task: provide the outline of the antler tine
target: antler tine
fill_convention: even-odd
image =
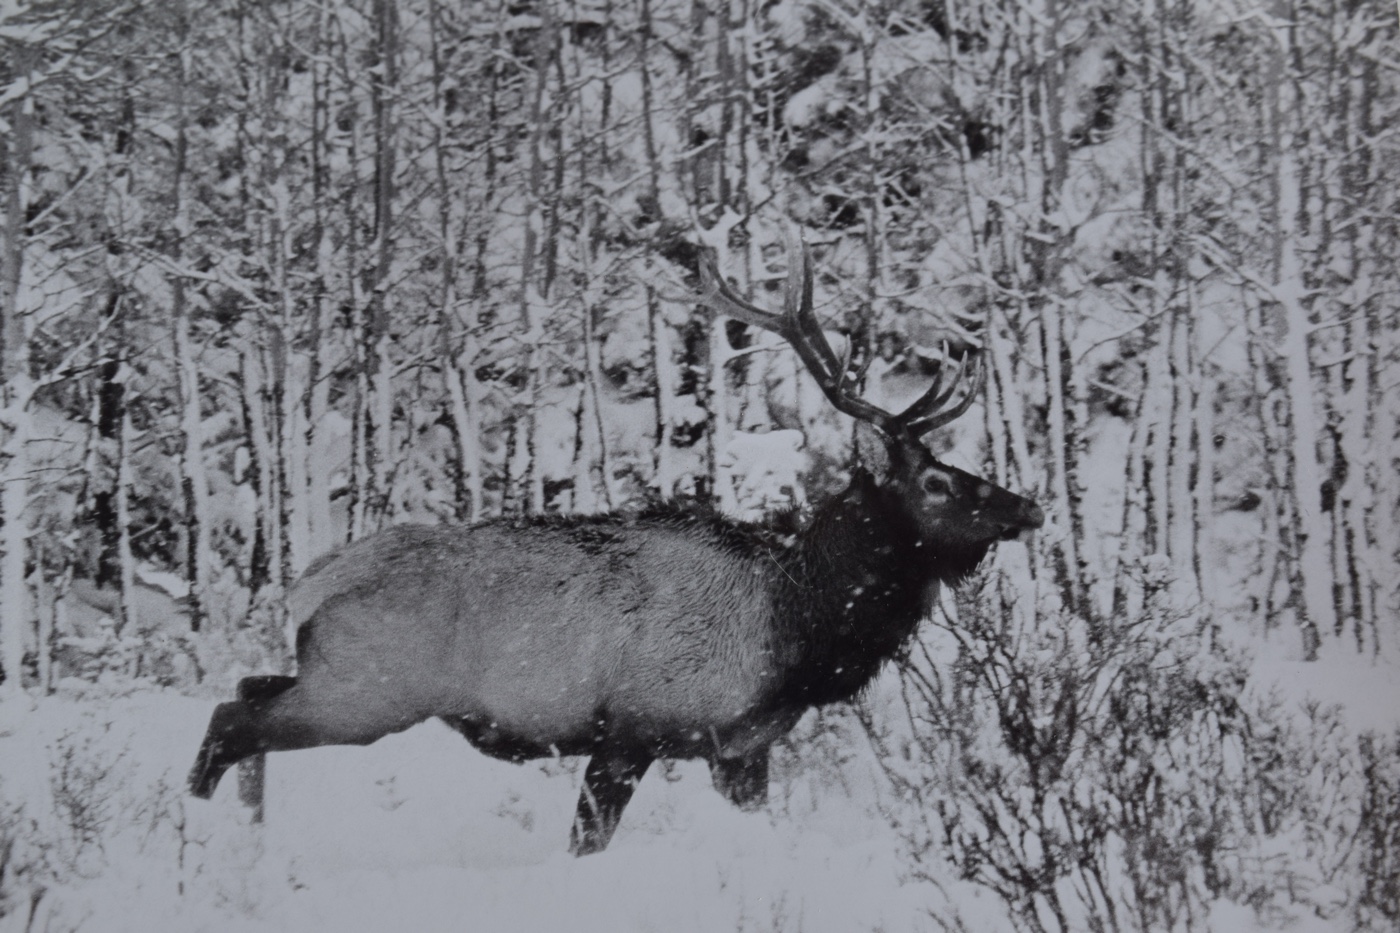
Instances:
[[[810,253],[806,243],[802,242],[799,249],[789,244],[789,275],[784,297],[784,318],[788,329],[787,338],[802,355],[800,343],[806,345],[819,357],[824,369],[834,377],[838,386],[845,381],[846,367],[830,347],[813,312],[813,278]]]
[[[899,420],[907,425],[912,425],[924,418],[931,417],[949,400],[956,390],[962,375],[963,360],[959,359],[958,371],[954,376],[946,392],[941,392],[945,370],[942,360],[935,371],[932,383],[917,399],[898,414]],[[946,341],[942,344],[941,351],[944,362],[948,358]]]
[[[923,416],[923,412],[934,412],[945,403],[956,387],[963,366],[959,361],[959,374],[955,376],[947,393],[939,394],[945,372],[941,361],[936,369],[932,384],[915,402],[906,407],[899,417],[911,421]],[[948,355],[946,340],[941,343],[940,353],[945,361]]]
[[[711,255],[703,255],[699,265],[702,283],[701,301],[716,312],[778,334],[791,345],[834,407],[856,419],[868,422],[891,434],[902,430],[894,415],[845,391],[847,363],[838,358],[825,337],[813,311],[813,280],[809,253],[804,242],[800,250],[790,249],[788,284],[784,298],[784,311],[781,315],[763,310],[740,297],[721,277]]]
[[[813,310],[813,278],[809,251],[804,241],[798,251],[789,246],[789,279],[784,298],[784,335],[817,381],[824,394],[836,409],[891,434],[898,432],[900,428],[894,415],[846,391],[849,351],[844,359],[837,357],[827,340]]]
[[[721,276],[712,255],[707,252],[702,254],[699,264],[702,289],[701,302],[711,307],[715,312],[786,337],[783,317],[755,306],[738,295]]]
[[[936,391],[942,382],[944,371],[943,364],[938,365],[933,384],[923,397],[906,411],[915,420],[936,415],[956,393],[963,380],[969,359],[969,354],[965,353],[958,361],[957,368],[946,390],[941,392]],[[948,345],[944,340],[941,350],[944,359],[948,359]]]
[[[909,431],[919,437],[958,418],[966,411],[981,393],[986,380],[986,365],[980,350],[969,350],[963,359],[947,390],[941,394],[935,394],[941,380],[941,371],[930,390],[897,417]],[[952,408],[941,410],[964,381],[969,367],[973,373],[961,400]]]

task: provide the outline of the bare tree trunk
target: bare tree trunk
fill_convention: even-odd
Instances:
[[[673,446],[674,418],[674,393],[677,384],[669,328],[654,287],[647,280],[645,288],[650,359],[654,383],[653,485],[663,497],[673,496],[677,479]],[[640,19],[638,37],[638,67],[641,85],[643,142],[646,155],[647,193],[650,208],[660,223],[660,179],[661,167],[656,138],[654,89],[650,66],[653,23],[651,0],[640,0]]]
[[[435,116],[433,135],[433,155],[438,205],[438,231],[440,255],[440,284],[438,316],[439,364],[448,396],[450,420],[456,456],[453,466],[454,514],[459,520],[474,521],[479,517],[482,462],[475,396],[463,383],[473,381],[469,352],[474,356],[475,306],[468,311],[472,319],[464,336],[458,320],[458,262],[461,248],[453,215],[454,194],[448,173],[448,105],[446,89],[448,79],[440,33],[443,28],[441,5],[435,0],[429,6]]]
[[[1194,358],[1194,338],[1190,305],[1174,308],[1167,321],[1171,343],[1168,351],[1172,384],[1170,432],[1170,472],[1167,491],[1169,498],[1167,544],[1177,582],[1188,594],[1199,596],[1201,589],[1197,574],[1196,527],[1194,484],[1199,463],[1195,441],[1195,417],[1198,400],[1196,392],[1197,376]],[[1175,286],[1189,288],[1189,284],[1178,281]]]
[[[188,117],[185,96],[192,55],[187,38],[183,38],[178,54],[180,79],[178,83],[174,174],[171,182],[174,195],[174,238],[171,248],[171,258],[176,267],[171,280],[171,334],[179,394],[181,447],[175,464],[183,496],[184,573],[190,589],[188,607],[191,631],[199,631],[205,619],[209,575],[212,568],[212,552],[208,522],[209,490],[203,451],[203,426],[199,370],[191,327],[191,314],[186,294],[186,277],[180,266],[184,258],[184,244],[191,231],[188,179]]]
[[[46,564],[46,556],[42,548],[36,546],[34,557],[36,567],[35,578],[35,595],[37,606],[37,629],[36,648],[37,688],[41,695],[51,694],[54,686],[53,667],[54,635],[64,596],[72,574],[72,565],[66,567],[57,584],[50,577]]]
[[[1144,417],[1150,433],[1147,444],[1144,477],[1147,489],[1147,504],[1146,547],[1149,554],[1168,554],[1170,518],[1171,402],[1173,392],[1170,375],[1170,333],[1166,325],[1168,318],[1158,304],[1160,290],[1154,293],[1152,313],[1162,315],[1162,321],[1154,328],[1153,343],[1148,351],[1147,374],[1143,384],[1147,399],[1143,407]]]
[[[267,388],[261,360],[268,352],[262,347],[248,347],[240,353],[239,385],[246,432],[252,451],[251,480],[257,501],[255,532],[248,564],[248,585],[255,605],[261,592],[270,592],[274,598],[262,602],[272,613],[271,625],[284,625],[283,636],[287,659],[294,657],[296,633],[285,610],[284,598],[288,563],[285,557],[284,508],[285,485],[277,480],[282,471],[279,461],[285,450],[273,425],[269,424],[268,413],[278,409]],[[250,820],[261,823],[264,815],[265,755],[258,754],[239,763],[237,771],[239,801],[250,810]]]
[[[1320,428],[1315,407],[1311,355],[1312,322],[1297,244],[1300,200],[1303,195],[1292,135],[1287,132],[1283,83],[1287,73],[1287,56],[1296,39],[1287,11],[1281,8],[1275,35],[1279,40],[1265,85],[1265,106],[1274,162],[1270,179],[1275,240],[1266,297],[1277,310],[1282,335],[1276,349],[1284,369],[1283,390],[1287,405],[1288,494],[1292,500],[1293,537],[1296,564],[1290,577],[1291,601],[1298,611],[1303,654],[1306,659],[1315,659],[1323,635],[1336,628],[1331,591],[1332,568],[1327,554],[1328,524],[1321,510],[1322,471],[1318,456]]]
[[[357,193],[360,181],[356,167],[359,161],[359,125],[355,121],[347,134],[346,162],[349,169],[343,201],[345,238],[344,248],[346,301],[350,310],[349,330],[353,356],[354,383],[351,436],[351,462],[347,537],[353,539],[364,536],[372,530],[369,523],[370,501],[376,494],[372,485],[369,413],[370,406],[369,353],[365,319],[365,296],[361,286],[362,254],[359,232],[363,225]],[[353,51],[345,41],[340,46],[340,68],[347,73],[345,79],[349,83]]]
[[[124,555],[130,544],[128,489],[124,485],[129,469],[127,462],[129,418],[126,405],[124,328],[118,323],[113,346],[99,365],[92,420],[96,426],[98,438],[87,465],[89,475],[98,487],[93,496],[92,519],[97,528],[99,551],[92,581],[99,587],[112,587],[118,591],[118,606],[113,629],[118,635],[132,623],[131,591],[126,585],[129,555]],[[121,286],[113,280],[109,285],[107,316],[120,319],[122,307]]]
[[[123,405],[118,432],[116,490],[116,520],[118,528],[117,553],[119,572],[119,587],[122,622],[133,631],[141,631],[142,620],[133,598],[136,588],[136,563],[132,543],[131,491],[134,485],[131,457],[134,436],[130,409]]]
[[[1333,140],[1324,151],[1335,156],[1341,169],[1325,175],[1336,188],[1332,201],[1341,235],[1334,247],[1340,264],[1349,269],[1350,293],[1338,297],[1336,314],[1350,314],[1350,319],[1340,331],[1341,360],[1331,368],[1333,413],[1329,428],[1334,440],[1334,465],[1330,479],[1334,503],[1333,542],[1338,624],[1349,623],[1358,651],[1380,652],[1383,639],[1378,614],[1381,592],[1380,569],[1388,563],[1379,542],[1393,539],[1377,535],[1377,518],[1390,512],[1384,501],[1387,484],[1380,481],[1388,461],[1381,450],[1382,438],[1394,434],[1377,423],[1383,407],[1379,350],[1383,340],[1378,311],[1379,299],[1371,264],[1386,252],[1375,241],[1375,225],[1366,206],[1387,185],[1376,182],[1372,143],[1377,131],[1373,114],[1378,63],[1349,45],[1355,38],[1334,31],[1328,37],[1336,43],[1328,60],[1337,87],[1338,105],[1330,109],[1337,125]]]
[[[732,514],[738,510],[734,479],[725,455],[733,435],[733,426],[728,407],[728,375],[729,365],[735,354],[729,342],[725,319],[712,315],[708,322],[708,363],[703,393],[703,400],[708,419],[707,442],[707,459],[710,472],[712,494],[721,511]],[[719,269],[730,268],[729,232],[740,218],[733,212],[727,210],[713,227],[699,232],[701,241],[716,254]]]
[[[1147,478],[1148,464],[1148,443],[1154,427],[1148,422],[1149,394],[1154,388],[1146,377],[1149,370],[1145,363],[1142,368],[1144,374],[1143,387],[1135,407],[1128,452],[1118,549],[1114,564],[1112,610],[1114,618],[1136,618],[1142,609],[1143,591],[1133,574],[1143,556],[1148,538],[1149,499]]]
[[[1204,350],[1199,344],[1203,329],[1197,329],[1197,371],[1193,430],[1196,438],[1196,451],[1193,516],[1193,545],[1195,556],[1195,571],[1201,595],[1206,605],[1215,605],[1218,595],[1212,531],[1215,506],[1215,400],[1219,375],[1209,369],[1206,364]]]
[[[4,199],[5,218],[4,243],[0,258],[0,376],[4,380],[3,393],[3,466],[0,471],[4,491],[0,491],[0,545],[4,552],[0,560],[0,662],[4,673],[3,693],[13,696],[22,692],[26,632],[30,624],[29,591],[26,581],[29,529],[27,510],[28,496],[30,417],[27,409],[32,391],[29,369],[28,339],[20,299],[27,232],[25,228],[33,137],[34,103],[32,92],[13,97],[8,108],[10,135]],[[14,69],[16,76],[31,76],[37,52],[25,42],[15,43]]]
[[[1253,289],[1243,288],[1240,295],[1248,336],[1249,373],[1252,378],[1252,403],[1260,432],[1270,493],[1265,508],[1261,510],[1264,525],[1259,553],[1260,575],[1266,579],[1262,597],[1265,628],[1272,628],[1281,622],[1283,613],[1290,603],[1287,596],[1280,602],[1279,593],[1281,581],[1285,588],[1292,578],[1295,550],[1292,544],[1291,498],[1286,494],[1288,480],[1283,421],[1278,412],[1280,403],[1276,376],[1277,362],[1272,340],[1265,326],[1263,309],[1259,295]]]
[[[305,390],[291,345],[291,336],[296,330],[294,287],[288,275],[291,230],[284,200],[275,207],[269,246],[272,251],[274,288],[280,300],[275,319],[266,330],[269,345],[265,352],[271,363],[271,389],[274,421],[275,477],[280,508],[275,523],[283,540],[281,577],[291,580],[310,560],[310,521],[307,505],[307,460],[305,412]]]
[[[1076,471],[1073,464],[1074,444],[1069,412],[1072,401],[1066,397],[1068,352],[1063,331],[1063,317],[1057,296],[1047,295],[1042,299],[1040,313],[1047,405],[1047,440],[1050,463],[1050,490],[1053,502],[1062,504],[1064,523],[1055,543],[1060,553],[1059,581],[1066,605],[1080,613],[1087,609],[1084,567],[1080,554],[1083,525],[1079,507],[1082,497],[1072,484]]]
[[[1092,617],[1090,598],[1092,583],[1089,562],[1084,558],[1085,530],[1082,489],[1079,482],[1079,459],[1083,453],[1082,402],[1078,395],[1072,348],[1072,332],[1064,314],[1062,273],[1066,232],[1059,227],[1069,170],[1069,146],[1064,120],[1064,53],[1058,44],[1062,24],[1057,0],[1046,0],[1044,22],[1033,25],[1026,34],[1026,51],[1037,79],[1032,98],[1037,104],[1029,134],[1039,142],[1032,150],[1038,155],[1040,183],[1039,201],[1040,217],[1033,235],[1026,237],[1024,248],[1029,265],[1027,272],[1035,297],[1031,310],[1038,316],[1047,406],[1047,440],[1049,447],[1050,493],[1061,511],[1061,531],[1052,545],[1058,553],[1061,596],[1075,612]]]
[[[325,370],[326,344],[332,334],[332,307],[328,294],[334,246],[327,230],[328,219],[330,107],[330,28],[325,4],[316,4],[315,53],[312,59],[312,128],[310,144],[313,224],[311,246],[314,263],[306,383],[304,398],[304,434],[301,447],[306,458],[305,481],[305,502],[309,539],[307,551],[312,556],[325,552],[336,543],[330,504],[330,470],[325,467],[330,454],[324,423],[329,412],[331,380]],[[298,572],[305,568],[298,564],[294,567]]]
[[[517,333],[523,352],[525,388],[515,407],[515,431],[517,468],[521,486],[518,496],[521,511],[539,514],[544,509],[543,478],[540,462],[538,407],[541,401],[540,345],[543,339],[552,246],[548,239],[544,198],[546,156],[545,151],[549,73],[559,53],[556,26],[549,5],[541,6],[541,21],[536,44],[536,64],[531,107],[531,127],[525,237],[521,266],[519,313]]]
[[[391,380],[389,312],[387,300],[394,249],[394,217],[396,160],[394,103],[398,90],[398,18],[396,0],[375,0],[374,11],[376,23],[375,60],[371,83],[375,132],[374,219],[374,258],[373,287],[369,299],[368,331],[360,337],[367,341],[367,387],[371,404],[366,412],[371,420],[372,438],[366,465],[373,494],[369,497],[368,514],[376,527],[388,515],[393,456],[393,393]]]
[[[248,564],[249,569],[248,586],[254,598],[265,587],[271,587],[274,593],[280,593],[284,587],[283,537],[279,525],[282,510],[280,488],[276,480],[276,453],[274,447],[274,433],[268,421],[269,399],[259,359],[261,352],[258,348],[247,348],[240,355],[240,385],[246,433],[251,447],[251,482],[258,502],[256,527]]]
[[[183,531],[185,544],[184,569],[190,588],[189,610],[191,631],[199,631],[205,618],[205,599],[210,561],[210,541],[207,521],[209,492],[203,461],[203,432],[199,378],[183,282],[178,276],[172,284],[172,340],[179,384],[181,449],[176,464],[184,501]]]
[[[670,341],[670,327],[661,310],[659,300],[654,289],[649,285],[645,288],[647,312],[649,345],[653,373],[655,397],[654,413],[653,484],[663,497],[674,495],[678,478],[673,447],[675,391],[676,381],[674,359]]]

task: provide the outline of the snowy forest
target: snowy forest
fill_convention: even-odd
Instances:
[[[1393,930],[1400,919],[1400,22],[1390,0],[203,0],[0,0],[0,931],[495,929],[818,931]],[[212,706],[245,674],[291,672],[287,588],[317,555],[394,523],[480,522],[525,515],[622,512],[673,499],[746,520],[822,501],[851,478],[854,433],[783,341],[704,308],[696,268],[706,254],[754,305],[779,308],[796,237],[811,248],[817,316],[877,404],[899,407],[923,392],[941,361],[978,347],[986,360],[986,390],[962,418],[926,439],[938,458],[1036,500],[1047,520],[1031,539],[1000,544],[972,582],[944,594],[916,638],[857,703],[814,710],[775,750],[768,810],[741,814],[712,791],[703,763],[663,762],[641,786],[609,852],[575,861],[562,852],[582,770],[570,758],[520,766],[488,760],[433,723],[373,745],[268,756],[265,813],[241,805],[232,784],[209,803],[186,797],[183,781]]]

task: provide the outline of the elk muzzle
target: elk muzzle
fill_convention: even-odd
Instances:
[[[1030,500],[1022,499],[1020,503],[1019,514],[1016,519],[1005,526],[1000,536],[1001,540],[1016,540],[1028,533],[1043,526],[1044,522],[1044,512],[1039,506]]]

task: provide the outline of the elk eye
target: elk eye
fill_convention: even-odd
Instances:
[[[926,491],[931,493],[940,494],[946,494],[950,491],[948,483],[944,478],[938,475],[930,475],[925,479],[923,484]]]

